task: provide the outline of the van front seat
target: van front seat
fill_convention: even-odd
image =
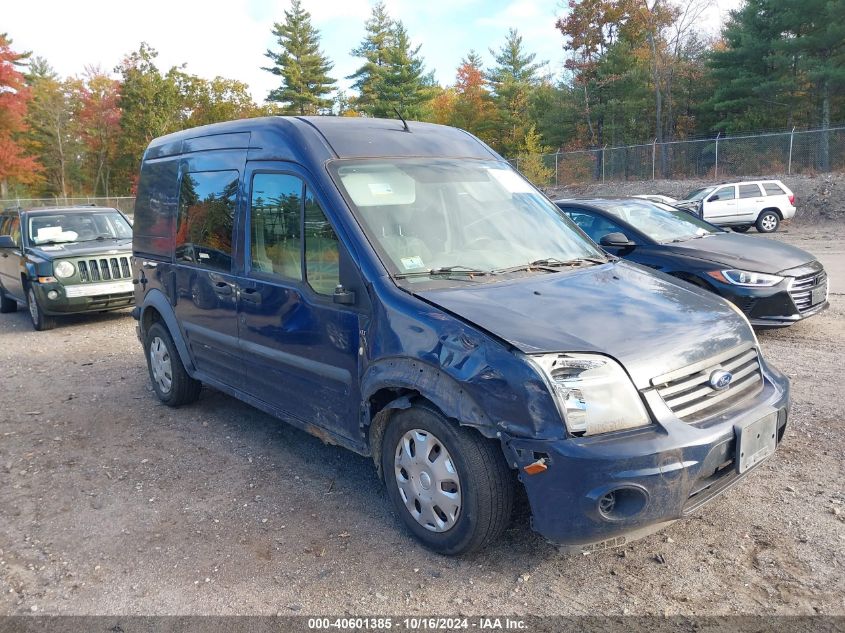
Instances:
[[[424,241],[408,233],[408,228],[413,226],[414,222],[415,208],[409,205],[403,205],[384,208],[384,213],[380,214],[381,228],[381,242],[386,252],[401,270],[413,270],[413,267],[404,267],[401,260],[415,257],[419,257],[423,264],[423,269],[431,268],[431,251]],[[420,222],[421,218],[417,217],[415,221]]]

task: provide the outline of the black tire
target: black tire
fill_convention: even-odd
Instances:
[[[770,210],[765,210],[759,215],[755,224],[757,231],[761,233],[772,233],[778,230],[780,220],[780,216],[776,211]]]
[[[185,369],[172,338],[166,326],[159,322],[152,325],[147,333],[144,348],[150,378],[153,388],[161,402],[173,408],[194,402],[198,399],[202,386],[201,382],[191,377]],[[157,379],[155,373],[153,355],[159,353],[166,357],[166,361],[169,365],[169,388],[164,380]]]
[[[18,307],[17,301],[13,299],[6,296],[4,290],[0,287],[0,313],[6,314],[7,313],[13,313],[17,311]]]
[[[746,233],[751,227],[751,225],[740,225],[738,226],[734,226],[730,228],[735,232],[744,233]]]
[[[459,555],[482,549],[497,540],[510,522],[513,508],[515,480],[504,459],[501,449],[498,444],[485,438],[475,431],[450,422],[431,406],[418,405],[395,413],[387,428],[382,442],[381,461],[388,494],[395,510],[411,533],[428,548],[442,554]],[[422,430],[434,436],[450,456],[460,483],[460,508],[453,525],[444,531],[432,531],[417,521],[406,506],[401,496],[395,460],[404,435],[412,430]]]
[[[27,306],[33,328],[37,331],[44,331],[53,329],[56,325],[56,318],[45,314],[37,299],[34,289],[30,284],[26,289]]]

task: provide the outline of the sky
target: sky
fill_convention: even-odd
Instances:
[[[144,40],[159,52],[157,64],[161,71],[186,63],[186,71],[208,79],[219,76],[247,82],[257,103],[262,103],[279,78],[260,69],[270,61],[263,55],[268,48],[279,49],[272,34],[273,22],[282,22],[290,0],[228,0],[224,3],[213,0],[147,0],[129,3],[124,0],[4,0],[0,27],[13,41],[13,51],[28,51],[45,58],[62,77],[81,75],[89,65],[109,72]],[[489,48],[500,49],[510,27],[518,28],[527,50],[537,54],[537,61],[548,61],[548,72],[559,77],[564,63],[563,38],[554,26],[556,18],[565,14],[565,0],[385,0],[391,17],[402,20],[435,78],[443,85],[453,84],[456,67],[471,48],[481,54],[487,68],[494,63]],[[323,50],[335,64],[333,74],[340,88],[348,88],[351,82],[346,79],[363,61],[349,54],[364,38],[364,26],[375,0],[302,0],[303,5],[312,15],[312,22],[321,32]],[[700,24],[701,31],[716,35],[728,11],[737,7],[742,0],[716,0]]]

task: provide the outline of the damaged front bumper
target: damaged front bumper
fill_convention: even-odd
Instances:
[[[775,420],[775,446],[779,445],[786,429],[789,403],[789,381],[770,366],[765,374],[762,391],[714,419],[694,424],[684,422],[657,407],[651,407],[657,422],[645,428],[602,435],[546,441],[509,437],[502,437],[503,449],[512,466],[517,468],[532,508],[532,527],[550,541],[581,550],[600,549],[619,546],[653,532],[695,511],[705,503],[734,485],[756,466],[739,455],[739,435],[748,425],[764,419]]]

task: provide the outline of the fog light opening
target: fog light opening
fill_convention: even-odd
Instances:
[[[57,291],[55,290],[49,290],[47,294],[48,299],[53,300],[54,300],[58,299],[59,295]]]
[[[617,520],[628,519],[634,516],[640,512],[645,508],[647,501],[647,496],[645,492],[639,488],[633,487],[624,487],[608,491],[599,498],[597,503],[599,514],[603,517],[609,520]]]

